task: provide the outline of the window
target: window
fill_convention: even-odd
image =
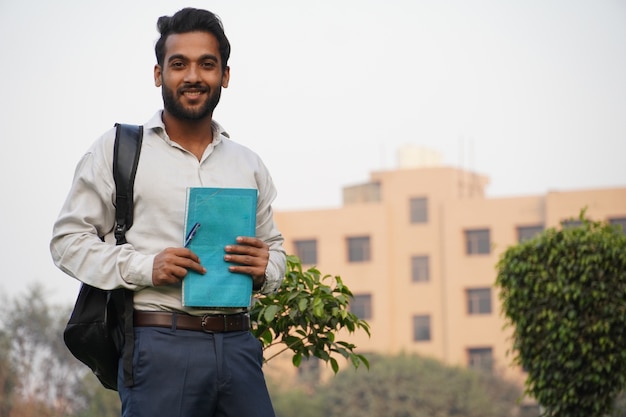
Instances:
[[[413,198],[410,201],[410,223],[425,223],[428,221],[427,198],[423,197]]]
[[[370,249],[370,240],[369,235],[365,237],[355,237],[347,238],[348,250],[348,262],[363,262],[371,260]]]
[[[467,303],[467,313],[470,315],[491,314],[492,310],[491,299],[491,288],[479,288],[475,289],[469,289],[466,291]]]
[[[477,229],[473,230],[465,230],[466,248],[466,254],[470,255],[479,254],[489,254],[491,249],[490,238],[490,229]]]
[[[467,350],[468,360],[468,367],[476,370],[491,371],[493,370],[493,351],[491,347],[483,348],[471,348]]]
[[[572,219],[568,220],[564,220],[561,222],[562,226],[563,229],[574,228],[581,226],[584,223],[580,220],[575,220]]]
[[[613,225],[621,226],[621,230],[626,234],[626,217],[624,218],[610,218],[609,221],[610,224]]]
[[[539,405],[535,404],[521,404],[520,407],[519,417],[537,417],[541,416],[541,410]]]
[[[413,317],[413,341],[431,341],[431,335],[430,316],[426,315],[418,315]]]
[[[411,264],[412,282],[429,282],[429,256],[413,256],[411,259]]]
[[[372,318],[372,298],[371,294],[360,294],[358,295],[354,295],[349,305],[350,307],[350,311],[354,314],[360,319],[367,320]]]
[[[537,225],[535,226],[521,226],[517,227],[517,239],[520,243],[531,239],[543,232],[545,226],[541,225]]]
[[[317,242],[314,238],[309,240],[295,240],[294,242],[296,255],[300,258],[302,264],[308,265],[312,265],[317,263]]]

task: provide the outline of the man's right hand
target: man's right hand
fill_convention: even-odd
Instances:
[[[190,250],[186,248],[166,248],[155,256],[153,266],[152,281],[154,286],[177,284],[187,275],[188,270],[193,270],[201,274],[206,273],[206,269],[200,264],[200,260],[198,256]]]

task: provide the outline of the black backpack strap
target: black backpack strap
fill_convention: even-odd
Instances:
[[[114,232],[117,244],[126,244],[125,233],[133,225],[133,192],[135,175],[140,153],[143,134],[143,126],[116,124],[116,133],[114,149],[113,171],[116,188],[116,224]]]
[[[114,148],[113,172],[116,188],[116,223],[114,233],[117,245],[126,243],[125,233],[133,225],[133,193],[135,176],[140,154],[143,135],[143,126],[116,124],[116,132]],[[126,386],[133,386],[132,359],[133,355],[134,339],[133,313],[134,307],[132,290],[120,289],[112,293],[121,320],[124,325],[124,345],[122,353],[124,380]]]

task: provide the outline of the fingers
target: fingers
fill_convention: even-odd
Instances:
[[[237,245],[228,245],[225,247],[225,251],[230,254],[239,255],[249,255],[255,257],[269,257],[269,247],[266,243],[261,240],[257,238],[247,237],[237,237]]]
[[[237,245],[232,246],[241,246],[240,249],[244,250],[247,248],[258,248],[266,250],[269,250],[269,246],[263,241],[257,238],[253,237],[240,236],[236,238]]]
[[[269,246],[264,242],[257,238],[245,237],[237,237],[237,245],[226,245],[225,250],[228,254],[224,256],[226,261],[239,263],[245,265],[266,265],[269,258]]]
[[[225,261],[233,263],[233,265],[229,266],[229,271],[238,273],[249,274],[255,281],[264,278],[266,269],[269,259],[269,246],[264,242],[259,239],[250,237],[237,237],[237,245],[229,245],[224,248],[227,253],[224,257]]]
[[[174,284],[180,282],[186,275],[189,269],[202,274],[206,272],[205,268],[201,265],[198,257],[191,250],[184,248],[167,248],[155,256],[153,266],[152,281],[155,286]]]

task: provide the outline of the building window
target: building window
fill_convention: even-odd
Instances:
[[[570,219],[571,220],[564,220],[561,222],[563,230],[564,229],[575,228],[583,225],[583,221]]]
[[[363,262],[371,260],[370,249],[370,240],[369,235],[365,237],[355,237],[347,238],[348,250],[348,262]]]
[[[372,312],[372,298],[371,294],[355,294],[350,302],[349,306],[352,313],[356,315],[359,319],[366,320],[371,319],[373,315]]]
[[[489,254],[491,249],[490,236],[490,229],[477,229],[473,230],[465,230],[466,248],[466,252],[468,255],[483,254]]]
[[[521,404],[520,407],[519,417],[539,417],[541,414],[541,410],[539,405],[535,404]]]
[[[519,243],[529,240],[535,237],[544,231],[544,225],[537,225],[535,226],[521,226],[517,227],[517,239]]]
[[[411,264],[412,282],[429,282],[429,256],[413,256],[411,259]]]
[[[624,218],[610,218],[609,220],[609,224],[614,225],[621,226],[621,230],[626,234],[626,217]]]
[[[428,209],[427,204],[428,200],[424,197],[420,197],[416,198],[411,198],[410,203],[410,223],[428,223]]]
[[[468,367],[475,370],[489,371],[493,371],[493,351],[491,347],[483,348],[471,348],[467,349]]]
[[[426,315],[419,315],[413,317],[413,341],[431,341],[431,333],[430,316]]]
[[[470,315],[491,314],[492,310],[491,295],[491,288],[478,288],[474,289],[469,289],[466,291],[467,303],[467,313]]]
[[[313,265],[317,263],[317,242],[314,238],[309,240],[294,240],[295,250],[296,255],[300,258],[302,264],[309,265]]]

